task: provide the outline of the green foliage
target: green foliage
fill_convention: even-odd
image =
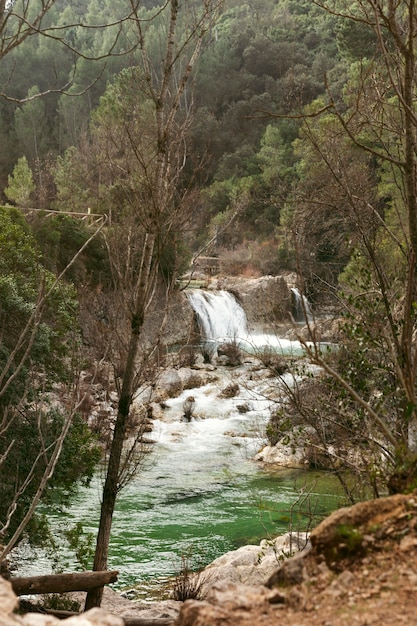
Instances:
[[[174,275],[181,276],[186,272],[190,265],[191,257],[191,253],[189,249],[185,244],[182,236],[178,233],[172,233],[169,241],[163,240],[159,254],[159,270],[162,276],[168,281]]]
[[[345,289],[342,295],[346,303],[346,310],[341,327],[343,341],[339,356],[338,366],[341,372],[356,390],[371,400],[373,406],[389,424],[394,418],[400,421],[400,417],[404,410],[402,394],[396,379],[395,367],[390,356],[389,342],[386,331],[386,317],[387,311],[376,268],[362,252],[355,251],[350,262],[340,277],[340,283]],[[391,281],[384,288],[386,297],[393,303],[400,297],[402,285],[398,277],[393,276]],[[399,317],[396,324],[396,340],[399,341],[402,331],[402,322]]]
[[[417,488],[417,454],[409,454],[407,450],[398,450],[395,466],[394,470],[389,478],[388,485],[390,493],[413,493]],[[411,410],[416,407],[409,407],[409,419],[411,416]]]
[[[316,438],[325,451],[330,446],[352,446],[356,455],[355,470],[376,497],[385,491],[403,490],[414,483],[413,421],[415,417],[413,348],[415,327],[415,306],[413,301],[415,290],[415,271],[410,263],[409,237],[411,233],[410,206],[406,192],[407,180],[397,162],[407,158],[402,142],[406,143],[401,120],[401,104],[387,87],[389,78],[386,61],[379,63],[374,59],[354,62],[349,68],[348,79],[342,94],[343,107],[336,115],[326,109],[326,101],[321,99],[305,108],[307,116],[293,145],[298,161],[296,186],[287,200],[286,224],[293,232],[300,264],[309,282],[315,276],[334,287],[341,305],[337,352],[312,359],[327,371],[315,385],[314,393],[294,398],[303,419],[314,428]],[[329,276],[332,265],[335,271]]]
[[[331,558],[334,560],[340,560],[347,557],[362,555],[364,551],[363,544],[363,537],[361,532],[356,528],[350,525],[347,524],[338,526],[335,532],[334,544],[328,548],[333,552]]]
[[[174,579],[172,590],[172,599],[183,602],[190,599],[203,601],[207,593],[210,574],[201,570],[196,569],[191,563],[192,558],[191,549],[188,552],[181,555],[181,565],[179,570]]]
[[[76,491],[79,483],[85,486],[89,485],[101,456],[101,452],[97,440],[80,416],[75,415],[71,424],[68,436],[65,441],[59,462],[46,492],[45,501],[56,506],[61,506],[67,504]],[[62,414],[54,414],[49,427],[51,436],[55,436],[59,433],[62,426]]]
[[[6,187],[5,192],[8,199],[15,203],[20,207],[29,207],[31,203],[31,194],[35,191],[35,186],[31,169],[29,167],[26,157],[22,156],[17,162],[13,170],[13,174],[8,177],[8,187]]]
[[[34,86],[28,90],[27,96],[28,101],[15,110],[15,129],[20,149],[32,164],[42,155],[46,155],[48,148],[48,144],[51,139],[48,128],[50,122],[47,112],[47,105],[44,98],[36,97],[40,91],[38,87]]]
[[[41,604],[42,608],[47,609],[54,611],[68,611],[72,612],[79,613],[81,608],[80,602],[72,599],[70,595],[66,594],[47,594],[42,597]]]
[[[77,305],[74,288],[65,283],[54,286],[56,276],[43,268],[42,255],[32,234],[21,213],[15,209],[0,208],[0,322],[2,326],[2,343],[0,349],[0,411],[2,426],[0,437],[1,478],[0,485],[0,525],[6,527],[3,533],[3,543],[7,543],[29,509],[64,423],[64,406],[60,409],[49,407],[48,393],[56,380],[61,385],[72,378],[75,352],[79,338],[76,321]],[[101,454],[99,449],[86,424],[77,415],[73,420],[54,473],[43,492],[42,501],[54,509],[61,510],[75,493],[78,483],[87,484],[91,478]],[[60,234],[60,261],[66,263],[65,254],[72,255],[85,240],[89,233],[77,231],[77,223],[69,221],[64,224]],[[32,543],[52,543],[46,516],[38,511],[30,520],[24,531]],[[61,224],[58,220],[49,234],[49,243]],[[39,309],[39,300],[49,291],[49,297]],[[70,230],[75,227],[76,235]]]
[[[77,324],[77,303],[74,289],[68,284],[55,285],[55,276],[41,265],[42,257],[28,226],[17,210],[2,208],[0,212],[0,321],[2,328],[2,343],[0,347],[0,414],[2,425],[0,436],[0,453],[2,478],[0,482],[0,523],[5,524],[12,504],[13,513],[4,536],[5,542],[11,536],[29,508],[64,422],[64,407],[60,410],[49,405],[47,395],[56,381],[63,384],[72,378],[73,360],[79,339]],[[65,505],[74,493],[76,483],[90,480],[100,454],[87,426],[76,416],[72,423],[54,474],[44,491],[43,500],[58,508]],[[48,539],[48,529],[45,518],[41,514],[33,517],[26,530],[32,540],[41,541]],[[49,292],[49,296],[41,306],[41,298]],[[13,499],[15,494],[20,494],[14,506]]]
[[[0,483],[0,519],[2,523],[7,519],[8,507],[13,500],[14,494],[21,490],[12,519],[4,539],[10,537],[27,511],[47,463],[52,445],[62,427],[63,415],[55,409],[44,407],[35,410],[29,405],[21,406],[20,412],[14,414],[14,419],[10,420],[12,413],[9,407],[9,424],[7,429],[2,432],[0,439],[0,453],[3,457],[2,470],[2,479]],[[77,415],[72,423],[54,474],[48,483],[42,501],[58,511],[67,504],[76,491],[77,484],[81,481],[86,485],[90,481],[101,454],[98,446],[87,426]],[[49,540],[49,531],[46,517],[40,513],[33,517],[27,529],[27,533],[31,542],[38,544]],[[32,479],[23,487],[29,474]]]
[[[66,530],[64,534],[67,540],[69,547],[74,553],[79,564],[82,570],[91,570],[94,556],[94,547],[93,543],[94,539],[94,534],[90,532],[85,535],[81,522],[77,522],[74,526]]]
[[[263,178],[268,185],[275,184],[279,184],[280,180],[293,177],[293,165],[295,160],[292,149],[292,143],[287,139],[284,141],[280,127],[273,125],[268,125],[261,141],[261,148],[258,154],[258,158],[262,173]],[[291,136],[295,139],[296,133],[297,132],[295,127]]]
[[[52,287],[56,277],[49,272],[44,270],[41,264],[41,256],[34,239],[22,217],[14,210],[2,209],[0,213],[0,320],[3,330],[2,343],[3,350],[2,357],[4,365],[33,312],[41,292],[45,292]],[[77,305],[74,290],[70,285],[62,284],[53,289],[43,309],[42,318],[37,321],[29,359],[35,367],[46,368],[50,377],[49,383],[63,376],[67,367],[65,361],[69,347],[65,340],[70,336],[75,339]],[[14,362],[18,363],[30,340],[30,332],[24,338],[20,348],[14,356]]]
[[[55,207],[60,210],[85,213],[90,205],[90,190],[88,184],[88,173],[79,151],[73,146],[66,150],[63,156],[58,156],[56,163],[54,174],[54,179],[57,190],[56,196]],[[98,212],[95,206],[93,205],[94,212]]]
[[[197,109],[190,142],[196,155],[208,157],[202,174],[195,173],[190,158],[183,173],[210,184],[215,180],[237,185],[242,178],[253,178],[252,204],[241,220],[238,240],[268,237],[276,225],[295,172],[291,143],[297,134],[297,124],[281,121],[273,125],[282,136],[276,140],[268,128],[271,121],[266,112],[291,113],[324,92],[324,75],[341,71],[335,34],[340,20],[320,10],[313,2],[265,1],[249,6],[239,2],[224,7],[215,28],[207,35],[199,68],[194,96]],[[110,28],[84,29],[79,24],[115,22],[119,16],[126,13],[129,5],[124,1],[116,5],[107,0],[93,0],[75,5],[59,0],[48,14],[48,24],[66,27],[65,36],[72,46],[81,50],[85,56],[100,55],[113,46],[114,56],[96,65],[81,57],[74,68],[71,53],[51,38],[31,37],[4,59],[0,74],[5,85],[13,68],[14,95],[21,98],[63,83],[71,76],[70,95],[51,93],[44,99],[34,98],[14,110],[7,105],[1,120],[4,138],[21,145],[32,164],[34,157],[42,159],[50,152],[58,155],[55,179],[57,188],[55,206],[64,210],[106,212],[114,217],[124,212],[127,203],[126,190],[135,193],[143,177],[138,173],[133,181],[134,163],[113,151],[112,159],[119,172],[117,181],[109,168],[96,168],[112,145],[126,146],[121,137],[124,121],[128,120],[129,132],[141,135],[142,149],[151,156],[153,149],[150,131],[154,125],[150,103],[143,98],[136,52],[125,58],[119,53],[133,40],[130,21]],[[164,15],[151,2],[140,8],[151,65],[158,68],[163,48],[160,44],[165,26]],[[189,21],[178,19],[181,46],[188,33]],[[92,146],[87,131],[93,110],[92,132],[101,146]],[[206,219],[197,233],[198,246],[204,242]],[[223,202],[221,207],[209,206],[210,216],[227,208]],[[287,255],[283,254],[274,267],[286,266]],[[77,99],[72,95],[85,89],[91,83],[91,88]],[[131,172],[129,183],[120,176],[121,171]],[[9,162],[2,178],[12,169]]]
[[[336,29],[338,47],[342,55],[350,61],[361,60],[364,58],[373,58],[377,44],[377,38],[367,25],[359,21],[347,20],[339,20]]]
[[[47,268],[55,273],[61,273],[91,236],[92,231],[88,224],[68,215],[58,215],[53,217],[41,215],[34,220],[32,230],[42,253],[43,263]],[[66,280],[71,280],[77,285],[89,283],[93,284],[109,282],[109,269],[108,258],[103,239],[99,236],[93,239],[70,267],[65,276]]]

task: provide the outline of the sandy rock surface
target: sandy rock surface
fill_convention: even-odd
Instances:
[[[417,494],[401,495],[363,503],[336,511],[311,533],[312,550],[287,560],[271,576],[266,586],[250,587],[233,582],[220,582],[214,586],[204,602],[188,601],[183,604],[175,626],[301,626],[368,626],[401,625],[414,626],[417,622]]]

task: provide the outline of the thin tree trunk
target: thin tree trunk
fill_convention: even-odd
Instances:
[[[118,405],[118,411],[110,453],[106,478],[104,486],[99,527],[97,538],[93,571],[107,570],[109,546],[113,515],[119,487],[119,470],[128,421],[132,400],[139,342],[144,320],[145,311],[149,289],[155,240],[154,236],[148,234],[145,239],[136,302],[135,311],[131,321],[131,331],[128,354],[123,378],[123,382]],[[103,593],[103,587],[92,589],[86,596],[85,611],[96,606],[100,606]]]

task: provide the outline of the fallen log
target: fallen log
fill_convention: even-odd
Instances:
[[[88,571],[62,574],[27,577],[15,577],[10,580],[14,591],[17,596],[29,594],[60,593],[75,591],[87,591],[91,589],[115,582],[118,576],[118,571]]]

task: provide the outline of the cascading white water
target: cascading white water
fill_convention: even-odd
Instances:
[[[234,296],[229,292],[222,290],[214,292],[215,291],[196,290],[188,291],[187,295],[192,306],[198,318],[198,321],[202,334],[207,341],[237,341],[245,339],[248,334],[246,314],[241,306]]]
[[[294,306],[293,305],[294,313],[294,317],[296,322],[303,322],[312,321],[313,317],[310,304],[306,296],[299,291],[299,289],[294,287],[291,290]]]
[[[286,339],[273,334],[257,333],[249,332],[245,311],[234,296],[229,292],[223,290],[215,291],[208,291],[200,289],[196,289],[186,292],[190,303],[196,313],[202,337],[206,342],[214,344],[224,342],[235,342],[240,348],[249,353],[259,353],[265,350],[283,354],[302,354],[303,350],[299,342]]]

